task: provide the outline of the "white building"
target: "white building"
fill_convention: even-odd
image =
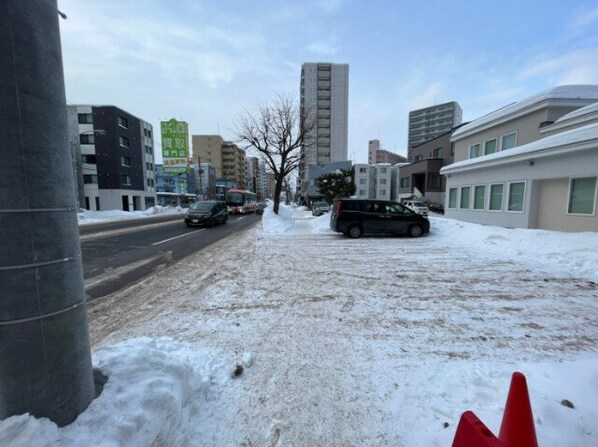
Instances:
[[[392,176],[393,172],[392,167],[389,163],[383,163],[379,164],[355,164],[355,182],[356,188],[355,197],[361,199],[367,199],[392,200]]]
[[[493,112],[458,129],[451,138],[455,149],[455,163],[442,168],[441,173],[447,177],[447,195],[444,213],[449,217],[477,223],[517,228],[535,228],[564,231],[598,231],[597,202],[598,154],[598,86],[577,85],[556,87]]]

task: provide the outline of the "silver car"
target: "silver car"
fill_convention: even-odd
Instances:
[[[313,204],[312,209],[312,214],[315,216],[319,216],[325,213],[330,211],[330,207],[328,203],[326,202],[317,202]]]

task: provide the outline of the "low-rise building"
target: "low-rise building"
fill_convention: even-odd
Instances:
[[[388,163],[383,163],[379,164],[355,164],[355,182],[356,190],[355,194],[356,198],[365,199],[370,199],[391,200],[392,196],[392,166]]]
[[[564,231],[598,231],[598,218],[596,214],[598,161],[598,86],[581,85],[556,87],[493,112],[462,127],[453,133],[452,139],[455,149],[455,162],[440,171],[446,177],[448,193],[445,202],[445,215],[471,222],[517,228],[537,228]]]

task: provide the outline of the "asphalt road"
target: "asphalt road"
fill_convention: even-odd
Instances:
[[[80,227],[80,234],[86,294],[89,300],[102,297],[128,286],[157,270],[162,266],[169,265],[231,234],[248,228],[261,220],[261,215],[249,214],[241,216],[229,216],[228,222],[214,227],[185,227],[182,216],[164,216],[84,226]]]

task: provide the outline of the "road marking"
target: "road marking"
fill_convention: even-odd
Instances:
[[[183,234],[173,237],[157,242],[153,243],[152,242],[152,246],[160,245],[160,244],[177,239],[183,237],[195,234],[199,232],[205,231],[205,227],[204,229],[196,230],[195,231]]]
[[[99,231],[95,233],[91,233],[83,235],[80,235],[80,241],[83,242],[89,240],[99,239],[127,233],[141,230],[145,230],[155,228],[172,225],[181,225],[181,220],[174,220],[161,223],[148,224],[112,230]]]
[[[235,217],[234,222],[236,222],[240,221],[246,218],[248,216],[242,216],[240,217],[236,218]]]

